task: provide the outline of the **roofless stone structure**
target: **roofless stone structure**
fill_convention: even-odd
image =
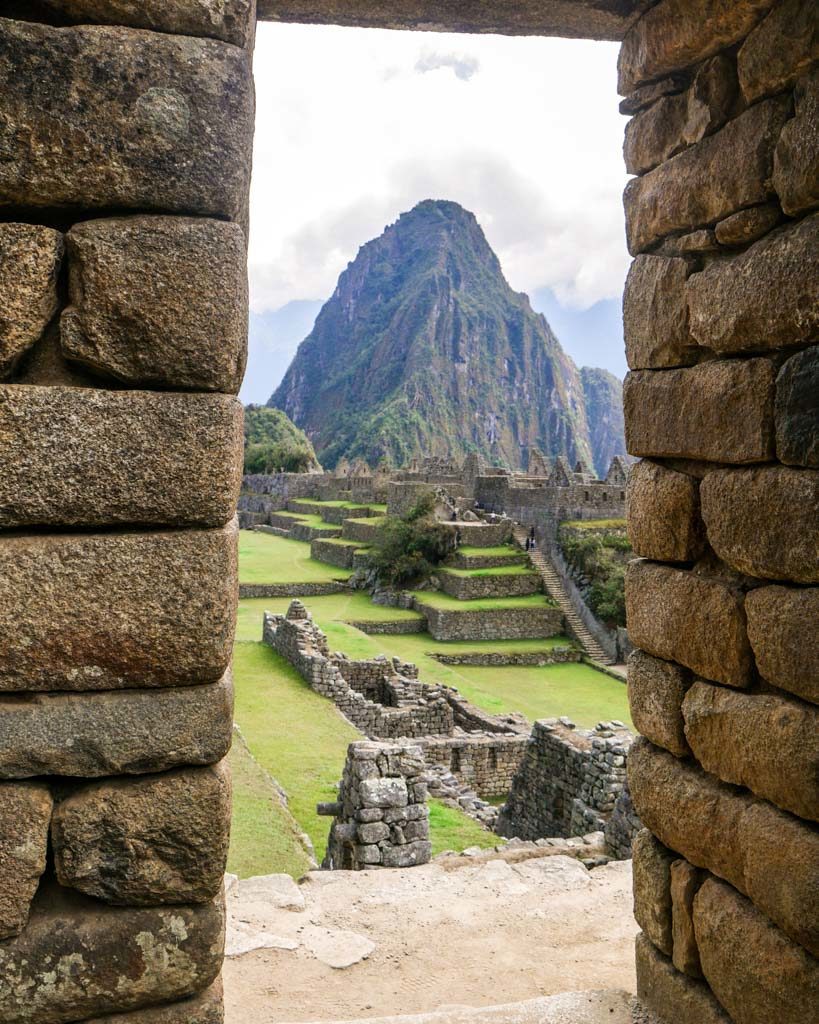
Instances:
[[[0,7],[0,537],[0,1016],[4,1024],[50,1024],[108,1017],[126,1024],[218,1024],[224,920],[220,886],[229,822],[228,781],[221,766],[231,735],[230,653],[236,606],[235,506],[241,467],[241,410],[234,396],[244,366],[247,307],[244,255],[253,124],[251,57],[256,12],[253,0],[6,0]],[[816,441],[819,216],[817,6],[810,0],[261,0],[260,16],[291,21],[623,39],[618,88],[628,115],[626,229],[634,261],[626,290],[626,430],[630,453],[642,458],[631,483],[630,527],[637,560],[628,579],[629,632],[643,652],[631,683],[635,715],[645,736],[630,751],[630,785],[635,807],[646,825],[635,858],[638,993],[669,1024],[813,1022],[819,993],[819,853],[816,769],[819,448]]]

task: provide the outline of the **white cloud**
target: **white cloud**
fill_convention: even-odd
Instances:
[[[529,291],[550,286],[563,304],[584,308],[601,299],[619,295],[628,262],[624,239],[621,195],[626,179],[621,153],[623,120],[616,111],[616,45],[544,39],[473,36],[465,53],[463,36],[260,24],[256,58],[258,113],[251,214],[251,302],[257,312],[276,308],[294,299],[329,297],[339,274],[362,245],[422,198],[453,199],[476,213],[514,289]]]

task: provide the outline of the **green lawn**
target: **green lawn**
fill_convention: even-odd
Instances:
[[[565,521],[560,524],[563,526],[587,530],[600,529],[624,529],[627,525],[626,519],[619,518],[617,519],[579,520],[571,521]]]
[[[534,574],[534,570],[530,567],[524,564],[511,564],[507,566],[490,568],[468,569],[461,569],[442,566],[439,571],[462,577],[512,576],[519,575],[530,575]]]
[[[541,594],[507,598],[485,598],[466,601],[462,601],[441,592],[427,591],[412,592],[418,601],[431,607],[447,611],[468,613],[468,612],[535,607],[550,607],[554,604],[548,598]]]
[[[274,515],[284,517],[292,520],[296,523],[307,526],[319,530],[336,531],[340,529],[340,526],[326,523],[319,515],[282,511],[276,511]],[[272,537],[276,540],[275,535],[265,535],[269,538]]]
[[[455,809],[450,807],[435,799],[429,799],[430,823],[430,834],[432,842],[433,856],[448,850],[460,852],[475,845],[483,849],[492,848],[501,844],[502,840],[499,836],[484,829],[472,818]]]
[[[321,628],[327,630],[328,625],[352,621],[376,621],[421,620],[422,616],[414,611],[376,605],[371,602],[367,593],[361,590],[319,597],[300,598],[313,613]],[[238,641],[259,640],[261,633],[263,612],[284,613],[289,606],[291,598],[254,598],[240,601],[237,635]],[[359,636],[364,636],[350,627],[344,627]]]
[[[491,547],[481,547],[465,545],[461,545],[458,549],[458,553],[469,556],[478,556],[501,557],[508,556],[510,559],[515,558],[519,559],[523,557],[523,553],[519,548],[506,545]]]
[[[310,557],[310,545],[291,539],[253,531],[241,530],[239,542],[239,574],[241,583],[256,584],[327,582],[348,579],[350,574],[346,570],[314,560]]]

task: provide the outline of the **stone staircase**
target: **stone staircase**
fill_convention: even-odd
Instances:
[[[546,554],[537,547],[533,552],[528,553],[532,565],[540,575],[547,592],[558,604],[564,614],[568,631],[580,644],[587,656],[593,661],[606,665],[614,665],[614,660],[607,654],[580,617],[574,606],[559,574]],[[513,532],[514,540],[525,550],[527,530],[517,525]]]

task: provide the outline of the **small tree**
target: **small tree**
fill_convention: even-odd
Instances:
[[[388,516],[378,530],[370,556],[370,563],[380,583],[392,587],[416,584],[429,577],[440,563],[452,551],[453,540],[451,532],[434,517],[435,499],[433,495],[424,496],[404,517]]]

